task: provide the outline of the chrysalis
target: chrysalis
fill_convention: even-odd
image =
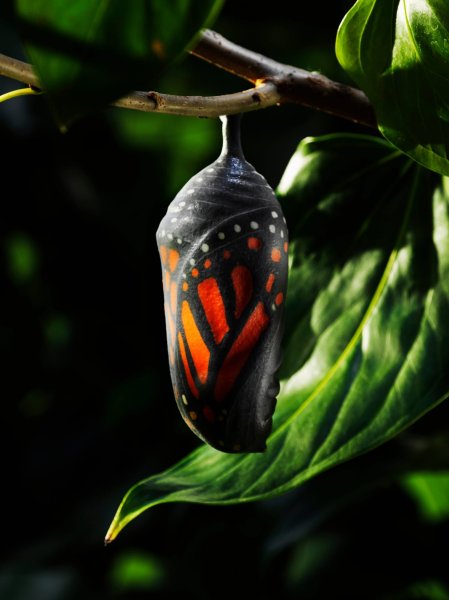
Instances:
[[[171,376],[176,402],[185,421],[195,434],[210,445],[224,452],[258,452],[266,449],[265,441],[270,432],[279,384],[276,374],[280,363],[280,348],[287,279],[288,232],[281,208],[272,189],[263,177],[244,158],[240,143],[240,116],[223,117],[223,148],[219,158],[188,181],[172,202],[157,231],[157,239],[162,265],[168,351]]]

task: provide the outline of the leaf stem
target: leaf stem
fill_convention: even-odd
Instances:
[[[34,89],[33,87],[25,87],[27,88],[22,88],[5,93],[0,96],[0,103],[18,97],[28,95],[39,95],[43,93],[42,91]]]

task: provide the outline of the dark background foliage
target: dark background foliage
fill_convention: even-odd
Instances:
[[[130,526],[117,542],[105,549],[101,542],[120,498],[135,481],[169,466],[199,444],[180,419],[172,395],[167,364],[159,265],[154,234],[168,202],[188,178],[216,157],[221,143],[219,122],[161,115],[148,115],[112,109],[77,122],[65,136],[59,133],[42,98],[21,98],[0,106],[0,137],[2,145],[1,298],[0,330],[3,463],[3,493],[0,598],[7,600],[66,600],[82,598],[166,598],[178,594],[187,599],[227,598],[242,593],[261,598],[448,598],[446,559],[449,521],[436,524],[423,518],[397,477],[409,446],[399,440],[320,477],[292,493],[268,502],[230,507],[175,505],[157,507]],[[327,5],[311,2],[306,15],[302,7],[277,7],[228,2],[214,27],[226,37],[271,57],[347,81],[334,56],[335,32],[351,1]],[[243,137],[246,156],[274,187],[302,136],[338,131],[359,131],[363,129],[307,109],[286,107],[248,114],[244,120]],[[209,95],[244,89],[245,83],[190,56],[167,73],[159,89],[166,92]],[[19,58],[22,54],[8,3],[1,3],[0,51]],[[449,419],[443,405],[419,423],[412,433],[422,441],[437,428],[442,432]],[[19,86],[13,82],[0,80],[0,93]],[[385,463],[392,467],[385,477]]]

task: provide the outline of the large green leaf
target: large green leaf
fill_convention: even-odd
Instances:
[[[291,249],[283,380],[271,436],[264,454],[226,455],[204,445],[169,470],[138,483],[125,497],[108,532],[108,541],[147,507],[166,502],[181,501],[215,504],[230,504],[266,498],[288,491],[320,472],[385,442],[443,399],[449,392],[449,182],[420,167],[385,142],[372,137],[344,135],[303,140],[287,168],[279,187],[291,232]]]
[[[449,3],[445,0],[358,0],[343,20],[338,33],[336,46],[337,56],[342,66],[365,91],[374,105],[380,129],[387,139],[418,162],[439,173],[449,176],[449,78],[448,74],[449,54]]]
[[[63,124],[88,111],[102,106],[134,88],[151,89],[155,84],[156,78],[168,64],[176,58],[193,40],[200,28],[210,23],[224,0],[135,0],[128,2],[121,0],[77,0],[71,3],[64,0],[16,0],[18,16],[27,49],[44,87],[49,94],[59,120]]]

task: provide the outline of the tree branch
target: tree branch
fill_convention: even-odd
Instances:
[[[150,111],[178,115],[204,117],[217,117],[224,114],[236,114],[268,107],[280,103],[280,96],[276,84],[268,81],[258,85],[254,88],[237,93],[217,96],[180,96],[164,94],[157,92],[135,92],[115,102],[115,106],[137,110]]]
[[[311,72],[278,62],[233,43],[214,31],[205,29],[197,45],[191,52],[195,56],[207,61],[218,67],[254,83],[262,81],[273,81],[277,86],[280,97],[279,104],[290,103],[299,104],[338,116],[377,129],[377,123],[373,107],[368,98],[361,90],[336,82],[316,72]]]
[[[196,56],[249,81],[254,84],[254,88],[233,94],[209,97],[197,96],[179,96],[153,92],[134,92],[112,103],[116,106],[136,110],[190,116],[209,117],[250,111],[275,105],[293,103],[323,111],[376,129],[376,119],[371,103],[362,91],[331,80],[322,75],[280,63],[231,42],[215,32],[206,29],[202,34],[197,46],[190,52]],[[38,78],[30,65],[16,59],[0,54],[0,75],[8,77],[36,87],[41,87]]]
[[[29,64],[2,54],[0,54],[0,75],[7,77],[32,86],[39,87],[39,80]]]

